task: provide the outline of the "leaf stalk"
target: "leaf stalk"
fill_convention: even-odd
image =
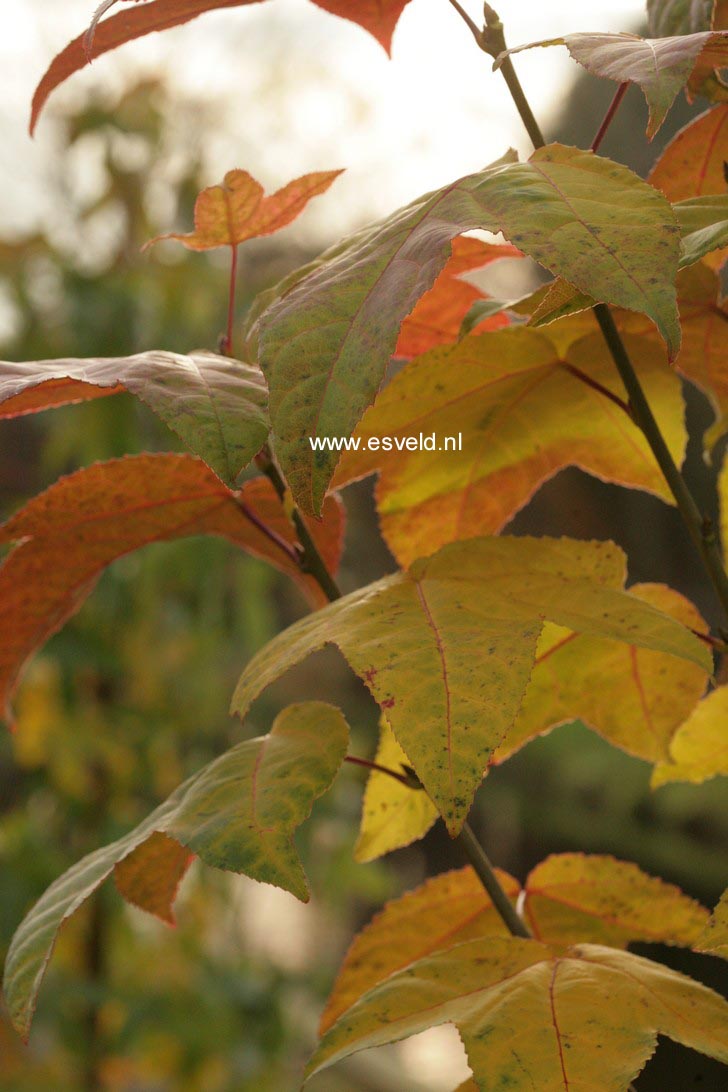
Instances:
[[[470,826],[466,821],[455,841],[460,846],[505,924],[512,935],[526,939],[532,939],[532,933],[518,913],[502,887],[491,863]]]

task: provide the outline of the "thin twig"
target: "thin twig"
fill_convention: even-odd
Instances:
[[[276,531],[265,523],[244,501],[237,497],[233,499],[237,507],[248,521],[257,528],[260,532],[285,553],[289,560],[298,567],[300,566],[300,553],[295,547]]]
[[[299,568],[313,577],[319,585],[330,602],[340,599],[342,594],[335,580],[329,572],[312,536],[299,510],[294,507],[291,516],[301,547],[298,557]],[[286,486],[268,450],[264,448],[256,457],[256,463],[271,482],[281,502],[286,500]]]
[[[228,306],[226,332],[223,342],[224,352],[225,355],[230,355],[232,351],[232,346],[234,323],[234,312],[237,278],[238,256],[238,245],[231,245],[231,263],[229,285]]]
[[[607,110],[604,118],[595,136],[591,146],[591,151],[595,153],[597,152],[608,130],[620,104],[630,84],[626,82],[619,85]]]
[[[531,932],[516,910],[500,883],[492,865],[469,824],[465,822],[460,833],[455,840],[461,847],[499,914],[513,936],[532,939]]]
[[[450,3],[467,26],[478,44],[480,45],[481,41],[481,32],[475,23],[463,8],[457,0],[449,0]]]

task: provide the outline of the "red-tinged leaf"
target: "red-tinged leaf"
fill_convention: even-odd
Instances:
[[[710,670],[713,661],[699,640],[675,620],[623,591],[624,557],[612,543],[501,536],[454,543],[413,564],[409,571],[389,576],[342,598],[281,632],[252,658],[240,678],[231,709],[243,717],[257,696],[292,666],[330,642],[336,645],[383,709],[398,742],[453,835],[459,832],[492,751],[502,741],[520,706],[533,665],[538,638],[546,618],[573,629],[671,653]]]
[[[512,901],[518,898],[521,912],[537,939],[549,944],[597,943],[623,948],[632,941],[649,941],[689,947],[697,942],[708,921],[708,911],[672,885],[646,874],[635,865],[609,856],[569,853],[550,856],[530,873],[522,890],[516,879],[496,869],[500,884]],[[436,876],[414,890],[389,902],[355,938],[343,963],[321,1019],[321,1034],[328,1030],[360,996],[408,964],[440,950],[479,937],[507,935],[507,930],[472,868],[468,867]]]
[[[183,355],[160,351],[149,351],[129,357],[46,360],[20,363],[0,361],[0,418],[17,416],[126,390],[148,405],[182,440],[193,453],[200,456],[227,485],[234,486],[240,474],[265,442],[269,431],[266,382],[257,367],[204,351]]]
[[[0,630],[4,637],[0,653],[0,706],[9,715],[8,705],[18,674],[27,658],[81,606],[103,569],[118,557],[149,543],[200,534],[220,535],[291,576],[314,602],[321,603],[324,597],[313,578],[302,573],[289,553],[295,543],[295,535],[271,484],[263,477],[246,483],[238,493],[230,490],[199,460],[187,455],[141,455],[98,464],[62,479],[44,493],[36,497],[0,528],[0,543],[19,542],[0,566]],[[333,502],[322,524],[311,523],[311,529],[328,566],[333,570],[338,562],[343,528],[340,506]],[[262,521],[279,541],[271,541],[252,520]]]
[[[69,77],[99,56],[137,38],[153,32],[166,30],[185,23],[208,11],[244,6],[261,0],[148,0],[148,2],[122,10],[97,24],[96,20],[55,57],[36,89],[33,99],[30,123],[30,131],[32,135],[40,114],[50,94]],[[320,8],[359,24],[376,38],[389,54],[394,28],[408,0],[313,0]]]
[[[374,37],[389,54],[391,50],[391,41],[394,30],[402,12],[410,0],[313,0],[319,7],[335,15],[342,17],[360,25]]]
[[[234,169],[227,172],[222,184],[212,186],[202,191],[196,200],[194,212],[195,232],[187,234],[170,233],[155,237],[146,246],[167,239],[178,241],[190,250],[202,251],[223,246],[236,246],[252,238],[272,234],[290,223],[298,216],[313,197],[323,193],[342,172],[338,170],[308,174],[293,181],[274,193],[266,196],[261,185],[246,170]]]
[[[565,949],[513,937],[490,936],[453,944],[391,975],[357,1000],[327,1032],[306,1069],[306,1078],[359,1050],[391,1043],[443,1023],[454,1023],[460,1033],[477,1086],[483,1092],[509,1088],[556,1092],[624,1092],[653,1053],[659,1033],[717,1059],[728,1062],[728,1003],[712,990],[664,966],[627,952],[598,945],[583,944]]]
[[[633,34],[579,33],[531,43],[505,51],[496,61],[496,68],[506,56],[528,49],[558,45],[566,46],[572,58],[593,75],[611,79],[619,83],[635,83],[642,89],[649,107],[648,137],[652,139],[662,124],[668,111],[679,91],[689,83],[693,93],[704,93],[707,80],[712,76],[714,70],[728,65],[728,33],[705,31],[697,33],[653,39],[645,39]]]
[[[294,831],[308,818],[314,801],[329,788],[344,759],[348,740],[348,726],[340,710],[321,702],[307,702],[288,707],[276,718],[269,735],[244,741],[215,759],[177,788],[173,794],[133,830],[115,842],[88,855],[55,881],[28,913],[14,935],[5,964],[3,991],[14,1027],[27,1040],[39,990],[60,927],[118,867],[124,877],[124,862],[152,842],[152,858],[160,850],[164,868],[171,870],[162,887],[179,877],[181,854],[171,854],[167,843],[170,839],[212,867],[243,874],[285,889],[306,903],[309,897],[307,880],[293,842]],[[141,892],[139,870],[146,860],[143,852],[131,866],[135,894]],[[157,894],[149,894],[151,901],[164,904]]]
[[[575,465],[603,479],[650,491],[670,503],[672,498],[643,435],[624,410],[603,392],[617,399],[625,397],[610,354],[600,334],[580,338],[582,324],[576,317],[539,332],[520,326],[461,340],[457,346],[437,349],[407,364],[380,394],[354,434],[360,446],[343,454],[334,481],[336,487],[375,471],[379,473],[376,495],[382,533],[395,556],[403,566],[448,542],[496,532],[528,501],[542,483],[566,465]],[[654,411],[678,466],[682,461],[687,440],[680,380],[665,366],[663,349],[652,342],[629,338],[629,344]],[[425,435],[434,450],[407,450],[408,439]],[[459,433],[463,439],[460,450],[436,451]],[[575,324],[578,338],[564,350],[558,345]],[[391,437],[391,448],[383,451],[379,437]]]
[[[728,959],[728,891],[726,891],[721,898],[696,945],[699,950]]]
[[[130,903],[171,925],[175,924],[173,908],[180,884],[194,857],[185,846],[161,832],[155,833],[114,866],[114,880],[121,895]]]
[[[601,300],[647,313],[666,339],[671,358],[678,352],[680,335],[674,288],[680,245],[678,224],[671,206],[661,194],[624,167],[591,153],[552,144],[536,151],[527,163],[516,163],[513,152],[488,168],[424,197],[382,222],[361,230],[282,282],[270,307],[270,292],[254,310],[249,339],[252,348],[258,342],[260,362],[269,384],[276,452],[296,500],[304,510],[317,513],[339,457],[339,448],[325,446],[350,434],[378,390],[395,347],[401,322],[431,285],[449,257],[451,238],[474,227],[504,232],[520,249],[556,273],[564,272],[575,286]]]
[[[394,353],[395,357],[408,359],[419,355],[439,345],[451,343],[457,340],[463,321],[475,302],[487,298],[478,288],[461,278],[461,274],[481,269],[493,262],[505,258],[515,258],[523,256],[520,251],[508,244],[502,245],[489,244],[469,237],[456,237],[452,244],[452,254],[430,290],[423,295],[411,313],[402,324]],[[479,331],[497,329],[509,323],[503,314],[498,314],[473,328]]]
[[[579,719],[614,745],[653,764],[668,762],[673,740],[705,691],[706,675],[697,665],[674,661],[673,657],[620,642],[578,635],[560,627],[546,625],[539,640],[534,668],[518,717],[492,758],[495,763],[504,761],[529,740],[559,725]],[[707,632],[706,624],[691,603],[671,588],[657,584],[641,584],[630,587],[630,593],[675,618],[694,632]]]

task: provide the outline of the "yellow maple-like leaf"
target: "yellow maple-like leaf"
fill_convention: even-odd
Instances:
[[[265,196],[263,188],[246,170],[234,169],[226,173],[223,183],[206,188],[197,197],[194,212],[195,231],[186,234],[170,233],[158,236],[147,243],[147,247],[165,239],[172,239],[195,251],[202,251],[224,246],[235,246],[252,238],[272,234],[292,222],[304,208],[312,197],[324,192],[343,171],[339,170],[312,173],[296,179],[271,195]]]
[[[678,663],[671,657],[623,643],[578,634],[548,623],[540,636],[533,673],[517,720],[494,755],[494,763],[502,762],[530,739],[558,725],[578,719],[627,752],[654,763],[669,760],[671,740],[704,693],[706,681],[705,673],[694,664]],[[675,618],[689,628],[703,633],[708,627],[692,604],[676,591],[662,584],[632,585],[630,593]]]
[[[496,869],[502,887],[513,900],[518,896],[521,912],[536,939],[551,944],[597,943],[622,948],[634,940],[690,946],[696,945],[708,921],[708,911],[672,885],[647,874],[634,864],[617,860],[610,856],[567,853],[550,856],[532,870],[521,891],[518,880]],[[468,867],[433,877],[418,888],[388,903],[354,939],[336,981],[321,1020],[321,1032],[328,1030],[359,997],[408,964],[450,946],[479,937],[507,935],[506,928],[473,870]]]
[[[371,861],[391,851],[408,845],[424,836],[439,817],[437,810],[425,791],[413,789],[376,770],[372,770],[367,781],[364,797],[360,831],[354,852],[355,859],[361,862]],[[410,765],[409,760],[395,738],[386,718],[382,717],[380,723],[380,738],[375,760],[378,764],[398,772]]]
[[[670,742],[668,755],[653,771],[651,783],[654,788],[669,782],[680,781],[699,783],[718,775],[728,775],[728,738],[725,725],[728,721],[728,686],[721,686],[710,692],[703,701],[699,702],[682,725],[678,729]]]
[[[728,958],[728,889],[723,895],[710,918],[696,944],[698,950],[726,958]]]
[[[338,486],[378,471],[377,497],[383,536],[402,565],[446,543],[499,531],[546,480],[567,465],[575,465],[606,480],[650,491],[670,503],[672,499],[644,436],[618,403],[625,395],[601,335],[586,336],[567,345],[570,320],[554,325],[554,333],[517,327],[465,338],[456,346],[434,350],[410,362],[381,393],[356,430],[359,448],[344,453],[333,483]],[[680,382],[665,365],[663,349],[645,339],[627,339],[630,350],[639,362],[640,377],[675,460],[681,464],[686,440]],[[436,451],[397,449],[397,444],[418,435],[435,436]],[[444,450],[444,437],[463,435],[462,450]],[[393,437],[392,449],[382,450],[380,437]]]

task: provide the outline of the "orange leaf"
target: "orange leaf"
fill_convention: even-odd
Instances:
[[[157,831],[114,866],[114,879],[120,894],[130,903],[156,916],[168,924],[175,925],[173,906],[181,881],[195,856],[187,848],[161,831]]]
[[[226,173],[223,183],[206,188],[197,197],[194,212],[195,231],[188,234],[170,233],[156,237],[146,244],[144,249],[163,239],[175,239],[191,250],[202,251],[223,246],[235,246],[249,239],[274,233],[294,220],[312,197],[324,192],[343,171],[315,172],[294,180],[276,192],[266,197],[262,186],[246,170],[234,169]]]
[[[90,28],[72,41],[54,59],[39,83],[34,94],[30,122],[30,134],[34,131],[39,116],[50,94],[69,77],[90,63],[90,53],[95,58],[132,40],[155,31],[162,31],[187,22],[208,11],[237,7],[259,2],[259,0],[148,0],[150,2],[122,10]],[[318,6],[327,11],[355,22],[371,33],[389,53],[393,30],[408,0],[315,0]]]
[[[402,324],[394,356],[400,358],[411,358],[442,344],[452,343],[457,340],[462,322],[474,302],[486,296],[472,284],[460,279],[460,274],[482,268],[499,259],[522,257],[522,252],[510,244],[500,245],[489,244],[473,238],[460,236],[453,239],[451,256],[429,291],[421,297],[414,309]],[[506,317],[500,313],[474,328],[479,332],[508,325]]]
[[[285,547],[292,549],[296,538],[271,484],[264,477],[247,482],[238,493],[227,488],[199,459],[185,455],[162,454],[127,457],[95,465],[63,478],[31,501],[0,528],[0,543],[19,542],[0,566],[0,631],[5,636],[0,653],[0,708],[7,707],[24,661],[77,611],[105,567],[119,557],[149,543],[206,533],[223,537],[291,576],[314,603],[323,603],[323,595],[311,576],[302,573]],[[341,507],[333,500],[322,523],[311,522],[310,529],[329,569],[334,570],[339,559],[343,529]],[[279,546],[252,521],[262,521],[280,541]]]

